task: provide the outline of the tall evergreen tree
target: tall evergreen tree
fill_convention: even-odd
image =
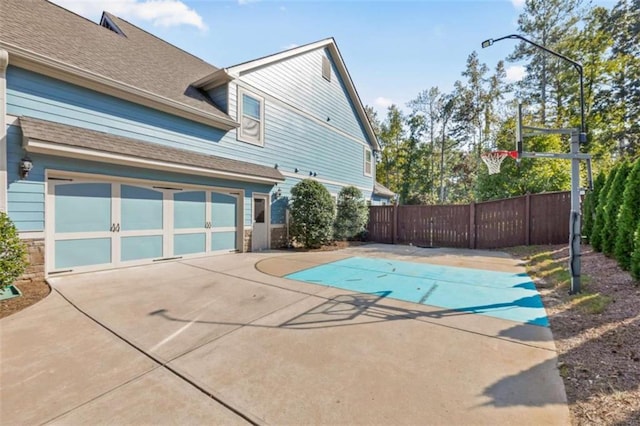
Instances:
[[[574,32],[579,19],[579,10],[582,0],[526,0],[523,11],[518,19],[518,30],[533,41],[541,45],[556,51],[561,50],[563,42]],[[567,65],[556,58],[531,45],[521,41],[510,56],[508,60],[515,61],[529,60],[526,66],[527,76],[519,83],[519,91],[526,99],[530,99],[538,106],[539,116],[539,122],[543,125],[550,123],[549,118],[556,116],[558,111],[553,109],[552,97],[552,91],[556,91],[555,98],[565,98],[565,93],[557,89],[565,86],[557,83],[561,72]]]
[[[633,238],[635,229],[640,221],[640,158],[637,158],[627,178],[619,214],[617,221],[618,226],[614,254],[620,265],[624,270],[629,270],[631,263],[631,254],[634,244]]]
[[[609,256],[613,254],[616,240],[618,225],[618,216],[628,174],[630,170],[629,163],[625,161],[618,166],[618,170],[614,179],[607,198],[607,203],[605,207],[604,220],[604,226],[602,232],[602,243],[603,253]]]
[[[592,246],[596,251],[600,252],[602,251],[605,221],[605,209],[608,199],[609,193],[618,170],[618,167],[614,167],[607,176],[603,187],[599,194],[594,223],[591,233],[590,242]]]
[[[637,227],[635,231],[634,246],[634,250],[631,257],[631,271],[632,275],[635,279],[640,281],[640,220]]]
[[[593,190],[586,194],[583,204],[583,211],[582,234],[589,242],[592,231],[599,199],[599,195],[605,183],[606,175],[601,171],[594,181]]]

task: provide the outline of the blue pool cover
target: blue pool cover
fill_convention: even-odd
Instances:
[[[549,327],[548,319],[539,294],[529,276],[524,273],[520,274],[410,262],[378,258],[352,257],[286,275],[286,278],[311,283],[324,285],[364,293],[388,293],[388,297],[401,300],[460,311],[474,313],[530,324]]]

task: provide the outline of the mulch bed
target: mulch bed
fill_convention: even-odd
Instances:
[[[44,280],[36,280],[34,281],[27,281],[20,284],[16,285],[22,293],[22,296],[0,301],[0,318],[6,317],[27,307],[32,305],[47,296],[50,292],[50,288]]]
[[[583,312],[576,304],[572,303],[566,287],[551,287],[543,281],[537,280],[537,284],[547,311],[558,352],[560,372],[563,378],[574,425],[640,425],[640,284],[618,266],[616,261],[596,252],[589,246],[583,246],[582,267],[584,292],[611,297],[611,302],[602,313],[596,314]],[[567,266],[569,253],[567,246],[546,246],[541,247],[516,248],[509,251],[515,256],[526,260],[536,253],[550,251],[553,259]]]

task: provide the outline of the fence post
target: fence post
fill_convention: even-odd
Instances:
[[[398,217],[398,205],[393,204],[393,210],[392,237],[392,244],[396,244],[397,237]]]
[[[470,207],[469,212],[469,249],[476,249],[476,236],[475,213],[475,202],[471,202],[469,206]]]
[[[528,192],[525,196],[525,245],[528,246],[530,245],[531,225],[531,196]]]

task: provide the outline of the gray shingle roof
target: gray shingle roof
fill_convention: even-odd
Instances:
[[[394,197],[396,194],[381,184],[377,182],[374,183],[374,188],[373,193],[377,195],[380,195],[384,197]]]
[[[111,14],[105,14],[124,32],[123,36],[58,6],[43,0],[0,0],[0,43],[13,45],[47,57],[149,92],[192,107],[221,119],[230,120],[229,116],[220,110],[200,92],[190,86],[191,83],[217,70],[214,66],[170,44]]]
[[[117,154],[143,159],[159,161],[202,168],[220,172],[227,172],[255,177],[271,179],[275,182],[284,180],[283,175],[274,168],[251,163],[183,150],[105,133],[27,117],[20,117],[20,123],[24,137],[31,141],[43,141],[71,147],[83,148],[106,153]]]

